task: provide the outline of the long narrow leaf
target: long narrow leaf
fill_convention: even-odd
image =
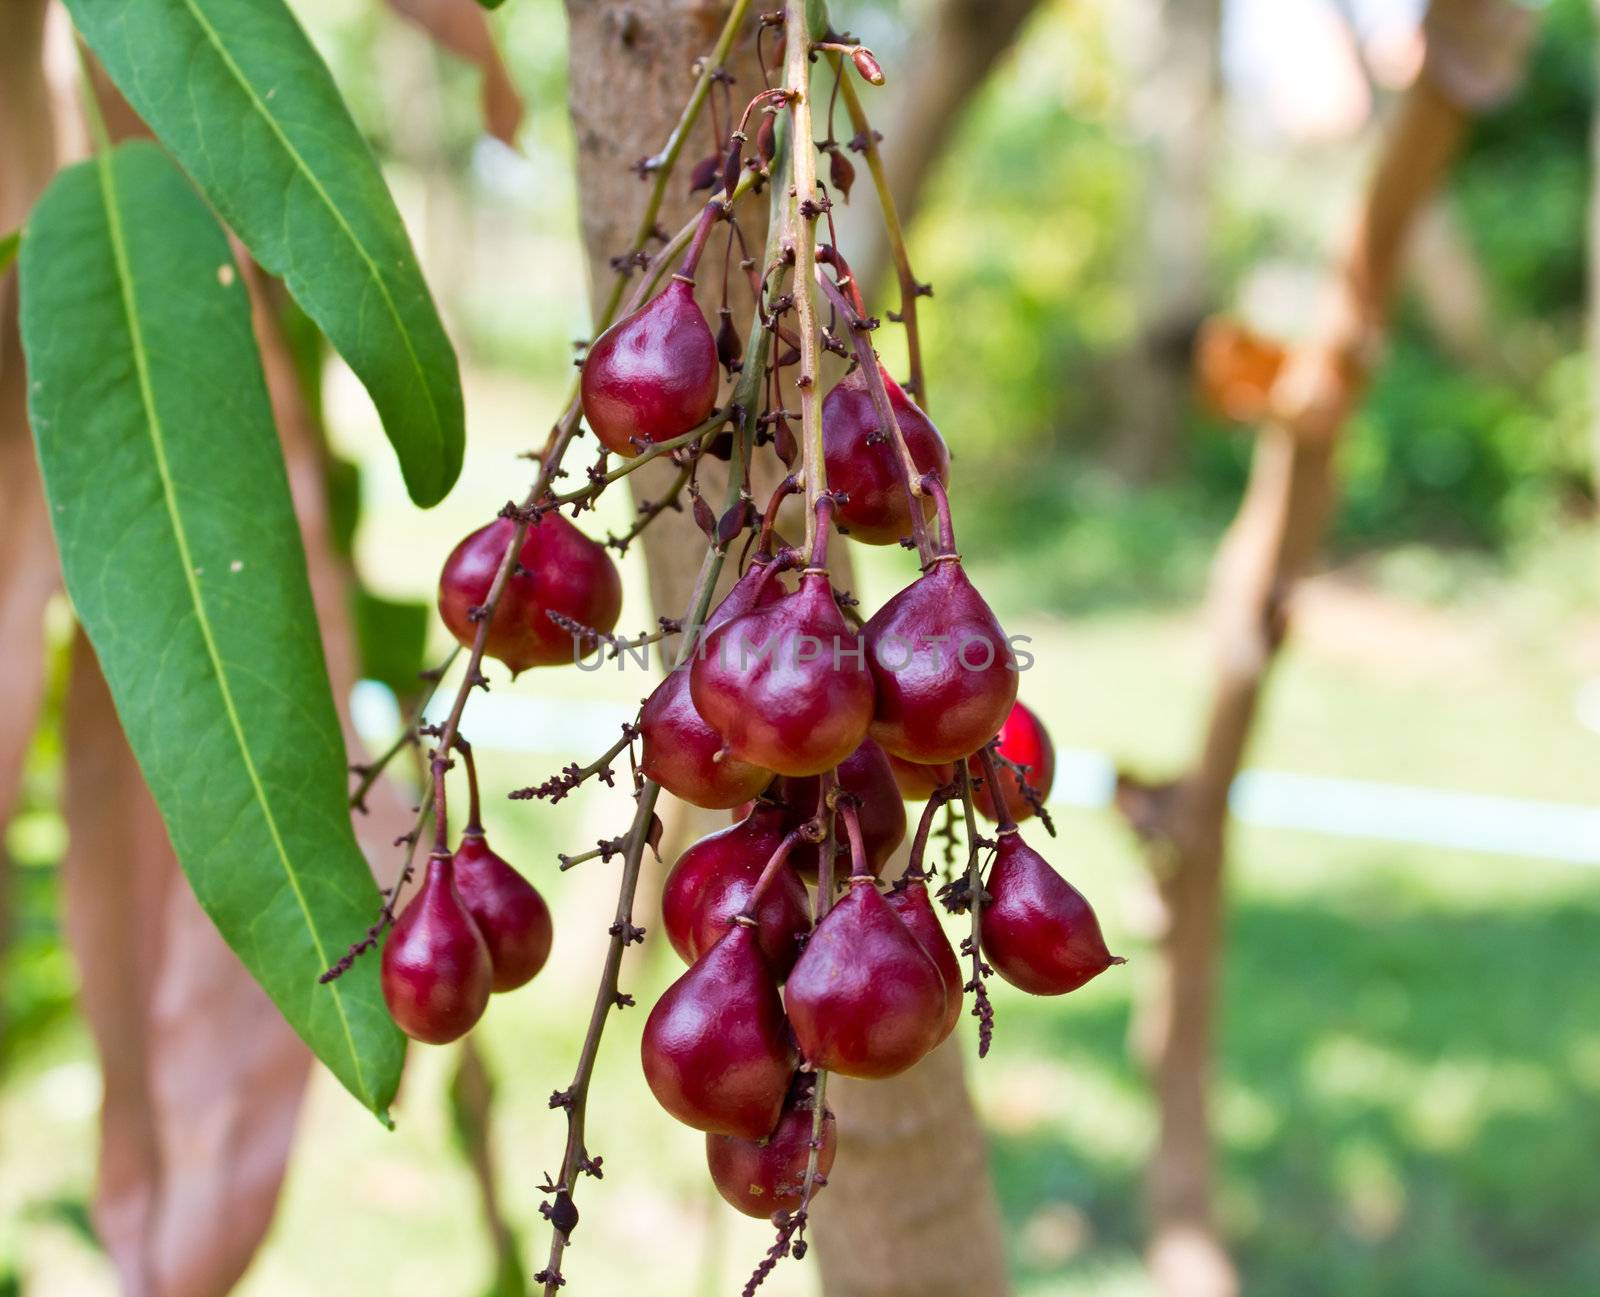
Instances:
[[[182,176],[156,145],[137,141],[58,175],[30,219],[21,259],[23,336],[29,375],[31,419],[67,587],[104,670],[118,713],[196,896],[228,942],[301,1036],[356,1096],[382,1116],[397,1084],[404,1043],[385,1013],[372,960],[325,987],[316,979],[376,909],[378,894],[353,836],[345,799],[346,761],[307,583],[306,566],[242,285],[222,231]]]
[[[465,439],[458,367],[391,195],[330,74],[283,0],[67,0],[73,19],[120,89],[262,265],[282,280],[368,388],[394,447],[413,500],[426,507],[443,498],[459,474]]]

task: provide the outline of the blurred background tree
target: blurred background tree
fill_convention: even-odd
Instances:
[[[963,537],[998,608],[1041,643],[1041,668],[1023,688],[1066,747],[1171,766],[1185,750],[1204,669],[1190,609],[1248,472],[1250,438],[1199,408],[1186,381],[1193,330],[1220,308],[1290,337],[1304,330],[1341,210],[1417,57],[1412,0],[1246,0],[999,4],[991,71],[930,56],[934,17],[960,0],[836,0],[837,16],[877,50],[891,76],[891,122],[946,78],[968,78],[906,187],[916,268],[936,288],[924,321],[936,415],[956,454]],[[1591,380],[1585,345],[1595,25],[1585,0],[1550,0],[1522,93],[1479,122],[1416,246],[1381,368],[1344,442],[1330,578],[1315,585],[1252,764],[1591,804],[1600,754]],[[1221,1069],[1222,1220],[1252,1292],[1577,1296],[1600,1290],[1600,1180],[1590,1163],[1600,1137],[1600,1003],[1593,954],[1600,907],[1592,873],[1538,861],[1248,828],[1240,836]],[[566,93],[565,22],[559,0],[511,0],[493,21],[527,111],[513,151],[483,134],[478,73],[369,0],[296,5],[380,152],[467,365],[473,442],[463,483],[441,511],[413,515],[360,398],[337,365],[322,371],[332,445],[346,462],[347,536],[375,595],[415,603],[455,537],[502,497],[510,456],[540,440],[588,321]],[[1068,1006],[1001,999],[999,1045],[973,1079],[990,1131],[1017,1288],[1029,1297],[1150,1291],[1139,1264],[1139,1173],[1153,1121],[1137,1068],[1125,1058],[1129,988],[1096,988]],[[0,1041],[0,1291],[43,1297],[111,1291],[85,1227],[96,1086],[57,922],[59,697],[51,697],[9,830]],[[472,1293],[490,1264],[460,1246],[479,1226],[466,1162],[451,1162],[443,1060],[425,1059],[408,1084],[409,1120],[394,1139],[356,1128],[332,1095],[314,1095],[279,1224],[243,1293],[323,1297],[406,1260],[385,1292]],[[618,1125],[610,1191],[636,1206],[579,1250],[593,1292],[621,1291],[650,1256],[684,1278],[671,1292],[728,1292],[761,1233],[724,1219],[631,1077],[602,1096]],[[489,1024],[484,1050],[499,1079],[504,1206],[516,1229],[534,1232],[535,1179],[557,1130],[542,1103],[574,1042],[552,1003],[583,984],[590,959],[574,955],[578,976],[536,989]],[[1059,853],[1090,878],[1118,884],[1136,980],[1144,883],[1125,835],[1104,810],[1067,808]],[[599,798],[536,815],[505,809],[506,838],[534,868],[607,821]],[[548,764],[519,738],[494,755],[509,786]],[[633,680],[578,689],[580,707],[637,689]],[[581,880],[560,881],[556,905],[584,906]],[[800,1271],[774,1277],[774,1293],[810,1291]],[[326,1225],[337,1211],[348,1260],[333,1256]],[[880,594],[893,578],[869,561],[862,582]],[[608,1045],[626,1073],[629,1038]],[[65,609],[52,622],[64,662]]]

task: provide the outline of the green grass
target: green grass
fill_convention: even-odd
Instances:
[[[1222,1220],[1254,1294],[1460,1294],[1475,1297],[1577,1297],[1600,1291],[1600,976],[1600,875],[1583,869],[1279,832],[1241,831],[1230,885],[1229,952],[1217,1092]],[[1096,900],[1114,944],[1131,962],[1068,1000],[1035,1000],[1000,988],[996,1050],[971,1072],[992,1145],[1012,1264],[1023,1297],[1147,1293],[1139,1267],[1140,1169],[1153,1131],[1150,1099],[1126,1048],[1132,1000],[1149,967],[1138,855],[1108,812],[1069,811],[1051,853]],[[1578,667],[1555,635],[1536,653],[1515,629],[1486,633],[1481,618],[1366,597],[1309,613],[1276,681],[1253,764],[1577,800],[1591,795],[1600,742],[1570,718]],[[318,1297],[352,1291],[478,1297],[490,1265],[468,1173],[451,1140],[444,1101],[451,1052],[419,1048],[396,1110],[400,1131],[387,1135],[323,1080],[314,1087],[281,1214],[243,1297]],[[672,1295],[733,1292],[766,1243],[766,1228],[726,1213],[707,1193],[698,1138],[660,1114],[634,1062],[642,1013],[623,1013],[608,1034],[592,1115],[607,1177],[586,1187],[569,1272],[575,1292],[627,1292],[642,1272]],[[549,890],[559,921],[554,963],[531,990],[495,1004],[482,1035],[502,1087],[497,1133],[507,1203],[539,1268],[545,1243],[536,1184],[558,1159],[563,1125],[544,1102],[570,1075],[613,896],[614,866],[555,873],[552,853],[607,834],[627,808],[616,795],[577,798],[556,808],[494,802],[491,834]],[[1110,612],[1068,624],[1020,609],[1015,621],[1036,636],[1040,665],[1024,689],[1064,743],[1110,748],[1149,770],[1170,770],[1188,749],[1204,686],[1203,642],[1190,618]],[[82,1029],[71,1023],[16,1063],[0,1091],[0,1218],[15,1221],[0,1237],[39,1297],[109,1293],[107,1269],[53,1202],[83,1200],[92,1176],[92,1079]],[[672,955],[653,943],[629,961],[624,982],[646,1002],[677,970]],[[548,774],[549,758],[486,753],[491,788]],[[1388,635],[1401,612],[1415,661],[1362,649],[1372,617]],[[788,1297],[813,1291],[809,1269],[786,1265],[769,1290]],[[636,682],[584,680],[583,690],[626,696]],[[526,680],[518,690],[557,689],[553,678]]]

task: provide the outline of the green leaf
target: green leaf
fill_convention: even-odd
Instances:
[[[313,1050],[356,1096],[382,1117],[398,1083],[405,1043],[385,1011],[373,958],[325,987],[316,978],[371,921],[381,899],[354,837],[346,800],[346,759],[316,626],[305,561],[243,287],[223,232],[198,196],[157,146],[139,141],[59,174],[32,215],[21,258],[21,322],[29,380],[29,410],[67,588],[104,671],[121,721],[195,894],[226,940]]]
[[[813,42],[825,39],[830,27],[830,20],[828,11],[827,0],[805,0],[804,13],[808,35]]]
[[[281,279],[367,387],[393,445],[413,501],[427,507],[445,497],[460,471],[464,441],[462,398],[457,364],[390,193],[326,66],[282,0],[67,0],[75,22],[118,86],[264,268]]]
[[[0,277],[8,272],[18,253],[21,240],[21,231],[17,230],[0,236]]]
[[[415,697],[423,686],[418,674],[424,669],[427,633],[432,619],[432,607],[419,601],[397,601],[384,598],[358,585],[351,594],[352,610],[362,677],[385,683],[402,700]]]
[[[505,2],[505,0],[476,0],[481,8],[492,11],[501,7]]]

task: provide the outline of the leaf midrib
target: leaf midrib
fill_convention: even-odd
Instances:
[[[327,967],[327,955],[294,866],[287,851],[248,744],[195,575],[193,559],[184,525],[178,512],[165,448],[164,433],[156,406],[147,353],[136,306],[134,283],[126,246],[110,155],[103,152],[96,154],[96,167],[107,215],[107,224],[147,428],[161,484],[163,500],[178,549],[184,580],[238,750],[286,878],[300,908],[320,963]],[[369,1107],[373,1101],[340,990],[336,985],[329,986],[352,1061]]]
[[[308,164],[286,135],[229,52],[219,35],[194,0],[183,0],[184,5],[258,115],[268,126],[298,171],[306,180],[367,269],[396,327],[408,358],[422,389],[428,406],[438,451],[443,455],[445,440],[442,422],[433,390],[413,345],[411,337],[380,269]]]

